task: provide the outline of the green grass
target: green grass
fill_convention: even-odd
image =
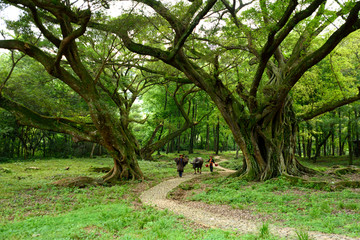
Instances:
[[[136,186],[138,182],[128,182],[110,187],[91,187],[79,189],[77,188],[57,188],[49,183],[67,177],[87,176],[95,178],[99,178],[105,173],[96,173],[88,171],[91,166],[112,166],[113,160],[109,158],[98,158],[94,159],[60,159],[40,160],[0,164],[1,167],[8,171],[0,171],[0,181],[2,185],[0,192],[1,199],[0,204],[1,213],[0,218],[0,224],[10,220],[21,220],[32,216],[53,215],[99,204],[104,204],[120,202],[124,195],[129,193]],[[165,178],[176,176],[176,171],[173,163],[167,162],[156,162],[138,161],[144,172],[147,179],[145,183],[158,182]],[[29,167],[36,167],[41,168],[38,170],[28,170]],[[128,196],[128,198],[134,198],[137,196]],[[70,167],[68,171],[64,169]]]
[[[97,178],[101,177],[104,173],[96,173],[88,171],[91,166],[99,167],[112,166],[113,161],[109,158],[97,158],[95,159],[57,159],[9,162],[0,164],[0,180],[1,184],[0,195],[0,239],[134,239],[239,239],[239,235],[232,232],[213,229],[208,230],[191,228],[188,222],[180,216],[175,216],[167,211],[159,211],[149,207],[140,207],[138,196],[140,192],[135,189],[141,185],[146,188],[168,178],[177,176],[175,165],[171,158],[153,162],[145,161],[138,161],[147,179],[141,183],[137,181],[121,182],[117,185],[109,187],[65,188],[54,187],[51,182],[67,177],[87,176]],[[28,167],[38,167],[40,170],[29,170]],[[191,171],[191,166],[187,166],[185,171]]]
[[[316,162],[317,163],[313,163],[312,160],[301,158],[297,158],[306,166],[312,168],[319,171],[325,171],[330,167],[334,166],[338,166],[345,167],[349,165],[349,159],[348,161],[349,156],[328,156],[324,157],[319,157]],[[353,161],[353,165],[360,166],[360,158],[354,158]]]
[[[36,239],[136,239],[232,239],[236,239],[236,236],[230,232],[215,230],[204,231],[188,228],[181,224],[181,219],[170,214],[166,211],[157,211],[151,208],[144,208],[140,210],[135,210],[128,204],[125,203],[121,204],[111,204],[86,207],[63,214],[52,216],[35,217],[20,221],[9,223],[0,227],[0,239],[30,239],[36,237]],[[220,238],[212,238],[217,235]]]
[[[295,186],[287,181],[283,178],[275,179],[260,183],[249,182],[235,178],[208,178],[203,182],[208,187],[206,191],[191,196],[190,200],[203,201],[212,204],[226,204],[238,209],[244,209],[251,210],[256,214],[271,215],[275,221],[278,221],[281,225],[285,225],[290,227],[301,228],[328,233],[344,234],[355,237],[360,235],[360,195],[357,191],[353,191],[349,189],[333,192],[321,191],[299,185]]]
[[[62,188],[54,187],[51,182],[68,177],[88,176],[99,179],[103,174],[88,171],[91,166],[97,167],[112,166],[112,158],[82,159],[54,159],[0,163],[0,239],[158,239],[246,239],[250,240],[261,239],[279,239],[271,235],[265,222],[257,234],[240,235],[232,232],[213,229],[194,229],[189,222],[180,216],[176,216],[166,211],[159,211],[149,207],[141,207],[138,197],[140,193],[139,188],[148,188],[165,179],[177,176],[174,159],[178,154],[159,157],[159,161],[138,161],[147,180],[140,182],[136,181],[122,182],[112,187]],[[350,190],[332,192],[318,191],[302,185],[293,186],[282,178],[260,183],[248,182],[233,178],[220,178],[219,174],[214,173],[205,177],[205,182],[193,184],[187,181],[181,185],[182,190],[200,190],[202,183],[207,185],[206,191],[192,196],[194,200],[204,201],[213,204],[227,204],[239,209],[249,209],[256,213],[272,215],[277,220],[288,226],[303,229],[344,234],[355,237],[360,235],[359,218],[360,214],[360,195]],[[234,153],[227,153],[224,157],[230,160],[228,164],[237,165],[240,160],[233,160]],[[188,157],[202,156],[206,160],[208,153],[198,151]],[[298,232],[298,239],[309,239],[305,232]],[[192,173],[192,168],[190,164],[185,167],[185,173]],[[38,167],[40,170],[29,170],[28,167]]]

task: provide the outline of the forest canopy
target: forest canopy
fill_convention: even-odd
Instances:
[[[359,136],[356,123],[358,107],[355,103],[360,99],[358,73],[359,19],[360,1],[289,1],[252,0],[246,1],[208,0],[180,1],[137,0],[125,2],[119,1],[80,1],[0,0],[1,11],[15,6],[19,12],[19,19],[6,19],[6,29],[2,30],[1,49],[9,50],[1,54],[0,107],[6,111],[0,113],[14,117],[19,125],[70,135],[75,142],[87,141],[102,146],[114,160],[114,167],[104,178],[106,182],[120,179],[144,179],[143,174],[137,162],[138,158],[151,159],[153,153],[171,142],[180,150],[181,135],[189,133],[188,147],[190,151],[202,130],[203,146],[208,148],[210,126],[215,126],[213,134],[219,136],[220,122],[225,125],[223,137],[231,137],[243,154],[243,166],[236,175],[256,180],[265,180],[285,174],[298,176],[313,171],[300,164],[295,155],[301,155],[300,139],[305,137],[305,127],[318,143],[329,138],[334,131],[335,122],[328,120],[342,106],[350,108],[337,113],[340,119],[344,114],[348,118],[347,135],[349,146],[353,136]],[[344,142],[339,132],[340,154]],[[331,116],[319,120],[318,115]],[[306,127],[313,124],[314,128]]]

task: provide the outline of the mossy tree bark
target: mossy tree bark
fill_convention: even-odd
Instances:
[[[83,61],[78,46],[77,39],[84,34],[91,17],[90,9],[76,11],[68,1],[50,1],[46,2],[34,1],[7,1],[27,10],[32,18],[34,23],[48,41],[57,49],[57,54],[53,56],[32,44],[17,40],[0,40],[0,48],[19,51],[32,58],[42,64],[49,74],[65,83],[75,91],[87,104],[92,123],[84,123],[62,118],[54,118],[41,115],[11,100],[0,93],[0,106],[13,113],[21,124],[43,129],[65,133],[72,135],[75,141],[89,141],[98,143],[105,147],[114,160],[114,167],[104,178],[108,183],[121,179],[143,179],[143,174],[139,167],[136,156],[139,152],[139,147],[135,138],[129,129],[131,120],[129,116],[130,107],[135,100],[134,96],[128,100],[122,97],[115,91],[111,92],[111,88],[107,89],[101,84],[100,76],[105,67],[100,68],[99,73],[94,77],[92,72]],[[47,12],[58,25],[61,31],[62,39],[43,23],[43,11]],[[106,100],[102,100],[106,96],[113,101],[111,106],[118,106],[119,116],[116,116]],[[78,27],[73,25],[71,21],[76,21]],[[66,58],[66,63],[62,60]]]
[[[254,58],[249,64],[257,64],[255,73],[250,84],[245,85],[240,76],[236,86],[228,87],[219,70],[221,63],[218,50],[213,52],[213,58],[207,62],[212,67],[209,71],[200,61],[196,62],[193,57],[193,53],[203,61],[202,55],[189,51],[184,47],[186,40],[200,21],[210,10],[216,2],[211,0],[201,5],[195,0],[186,12],[192,16],[181,19],[159,2],[154,0],[140,1],[150,7],[169,23],[174,33],[174,43],[170,50],[164,50],[150,46],[137,43],[131,38],[127,31],[122,29],[113,31],[123,40],[125,45],[129,50],[139,54],[152,56],[174,67],[186,75],[188,79],[207,93],[216,105],[233,133],[235,140],[244,154],[244,170],[240,173],[251,179],[264,180],[284,174],[299,175],[311,171],[300,164],[295,157],[296,121],[305,121],[319,115],[360,99],[360,94],[327,103],[309,112],[295,116],[291,102],[290,92],[305,72],[324,58],[339,44],[341,40],[360,27],[359,15],[360,3],[354,3],[339,11],[336,16],[343,16],[345,22],[316,50],[309,45],[336,17],[327,22],[321,22],[321,17],[325,12],[325,0],[318,0],[298,8],[299,3],[295,0],[288,1],[286,6],[282,0],[275,3],[284,6],[281,13],[274,19],[270,17],[269,3],[265,1],[260,1],[260,10],[256,9],[264,22],[264,26],[261,30],[267,31],[265,39],[258,47],[251,27],[245,25],[238,16],[239,10],[246,5],[242,3],[238,6],[233,6],[225,0],[222,3],[230,15],[233,22],[233,26],[243,33],[239,38],[246,39],[247,43],[236,45],[229,45],[226,40],[201,38],[200,42],[209,42],[223,51],[242,50]],[[310,22],[304,29],[290,51],[285,56],[280,48],[284,41],[295,28],[306,19]],[[99,29],[110,29],[105,27],[97,25]],[[193,9],[201,9],[197,14]]]
[[[110,176],[116,176],[123,172],[129,172],[123,158],[131,155],[122,146],[130,145],[128,151],[132,151],[131,140],[127,141],[124,134],[119,138],[111,132],[118,122],[107,115],[98,100],[92,101],[97,91],[91,82],[95,82],[79,63],[78,53],[74,39],[82,34],[86,26],[113,33],[122,39],[124,45],[132,52],[153,57],[173,67],[183,74],[187,79],[206,92],[218,108],[233,134],[236,142],[244,154],[244,171],[239,173],[251,179],[265,180],[283,174],[298,175],[309,171],[296,161],[294,154],[295,150],[296,128],[297,121],[305,121],[319,115],[360,99],[360,94],[324,104],[307,113],[295,115],[291,105],[290,92],[306,71],[322,60],[349,34],[360,28],[359,12],[360,2],[349,2],[337,12],[326,8],[326,0],[317,0],[301,5],[296,0],[282,1],[259,1],[258,7],[253,7],[254,17],[258,17],[259,31],[255,31],[252,26],[246,26],[244,20],[239,17],[241,8],[253,2],[234,5],[225,0],[221,1],[223,5],[224,13],[233,24],[230,26],[235,39],[210,38],[200,38],[195,33],[190,40],[198,44],[187,44],[187,40],[202,19],[209,14],[217,0],[210,0],[206,2],[194,1],[187,6],[183,6],[185,14],[180,16],[172,12],[158,0],[135,0],[141,4],[145,4],[163,19],[172,30],[172,38],[160,39],[156,43],[167,42],[160,48],[135,42],[143,37],[136,38],[136,32],[126,25],[128,18],[120,18],[113,22],[104,24],[88,22],[87,11],[65,16],[69,9],[53,8],[56,19],[61,25],[64,39],[60,40],[46,30],[37,17],[34,6],[43,7],[38,1],[8,0],[16,4],[21,4],[33,12],[35,22],[44,35],[59,49],[56,59],[48,59],[47,54],[39,54],[39,50],[23,43],[16,47],[11,47],[9,42],[0,41],[0,47],[19,50],[41,62],[50,74],[59,78],[68,84],[86,100],[92,113],[92,118],[103,139],[104,146],[114,155],[115,165]],[[221,53],[233,50],[241,51],[247,56],[251,55],[247,61],[249,65],[256,64],[254,73],[247,82],[243,81],[241,74],[236,74],[236,66],[230,75],[234,76],[238,75],[235,84],[228,84],[227,76],[223,74],[228,67],[227,55],[218,57]],[[311,45],[329,24],[339,17],[345,21],[317,48]],[[66,57],[78,78],[74,80],[72,76],[58,65],[62,56]],[[291,35],[293,45],[289,47],[286,38],[298,27],[304,30],[297,35]],[[119,133],[127,133],[126,124],[119,128]],[[76,31],[68,30],[75,24],[80,27]],[[274,5],[282,11],[274,12],[270,5]],[[169,39],[173,39],[172,47],[168,47]],[[190,49],[197,46],[206,46],[198,49]],[[329,14],[325,21],[321,16]],[[51,8],[55,3],[51,3],[46,8]],[[125,168],[116,167],[116,162]],[[265,35],[254,36],[258,32]],[[126,116],[120,123],[126,122]],[[287,49],[286,55],[281,51]],[[242,43],[236,44],[240,38]],[[203,42],[211,43],[211,47]],[[115,23],[119,27],[112,27]],[[158,37],[163,37],[161,32]],[[212,51],[214,45],[216,50]]]

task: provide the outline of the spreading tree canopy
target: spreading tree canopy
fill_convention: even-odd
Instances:
[[[134,54],[125,50],[120,40],[117,36],[94,29],[86,30],[93,13],[91,8],[82,9],[75,7],[68,1],[5,1],[6,4],[13,4],[24,11],[19,20],[14,22],[8,22],[8,30],[13,30],[14,39],[1,40],[0,47],[11,50],[10,70],[5,73],[1,83],[0,100],[0,106],[14,114],[20,124],[68,134],[72,136],[74,141],[88,141],[98,143],[105,147],[114,160],[114,168],[104,177],[104,181],[113,181],[119,179],[142,179],[143,175],[138,165],[137,157],[150,157],[153,152],[195,124],[189,117],[184,108],[188,96],[198,91],[197,89],[179,82],[167,90],[167,94],[172,98],[184,119],[178,129],[154,140],[156,133],[162,124],[154,128],[153,136],[141,146],[132,131],[133,125],[137,123],[141,124],[146,120],[146,116],[138,113],[136,103],[137,98],[156,84],[168,82],[170,80],[153,76],[154,72],[144,72],[148,68],[140,69],[134,69],[134,63],[143,61]],[[24,55],[34,60],[36,64],[29,64],[28,68],[23,64],[21,73],[15,73],[16,67]],[[53,98],[52,92],[56,92],[56,88],[60,88],[62,96]],[[48,75],[48,79],[42,75],[43,71],[39,69],[39,63]],[[94,3],[91,7],[101,6]],[[76,24],[71,23],[76,17]],[[49,89],[50,84],[54,89]],[[20,51],[22,55],[15,53]],[[10,81],[11,77],[15,82]]]
[[[14,29],[26,28],[31,38],[16,37],[0,41],[0,48],[20,51],[42,64],[49,74],[65,83],[84,99],[90,111],[92,125],[79,125],[67,119],[44,118],[2,96],[0,100],[0,106],[12,111],[25,125],[36,122],[39,127],[64,128],[67,133],[89,140],[101,142],[113,156],[116,164],[109,176],[143,178],[134,157],[138,148],[136,140],[127,127],[131,121],[124,95],[99,84],[104,80],[108,59],[115,57],[114,61],[124,63],[125,56],[131,56],[129,66],[153,74],[181,85],[191,83],[206,92],[222,114],[244,156],[244,168],[237,173],[252,179],[264,180],[284,174],[300,175],[310,170],[301,165],[295,158],[295,142],[298,122],[309,119],[359,99],[356,80],[346,95],[335,96],[327,101],[318,98],[318,103],[302,112],[295,112],[293,105],[293,89],[304,79],[304,75],[325,58],[350,34],[360,27],[359,15],[360,1],[328,1],[324,0],[304,1],[289,0],[283,1],[254,0],[244,1],[240,0],[176,1],[167,3],[156,0],[133,0],[130,6],[120,10],[124,3],[115,1],[83,1],[83,6],[76,1],[2,0],[5,5],[14,5],[24,11],[20,26],[14,26]],[[83,43],[83,37],[89,32],[94,32],[93,38],[101,36],[125,47],[112,56],[109,50],[113,45],[109,43],[103,54],[98,57],[98,68],[88,65],[89,56],[84,49],[90,46]],[[103,96],[105,94],[120,110],[120,117],[116,118]],[[113,11],[111,16],[99,11],[110,6]],[[149,82],[143,82],[137,86],[146,86]],[[336,82],[336,77],[327,80]]]

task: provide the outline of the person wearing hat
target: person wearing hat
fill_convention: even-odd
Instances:
[[[185,158],[183,154],[181,154],[180,153],[179,158],[175,158],[175,161],[177,166],[177,170],[179,174],[179,177],[183,177],[182,176],[184,169],[185,166],[188,162],[188,158]]]
[[[210,172],[213,172],[213,168],[215,164],[215,159],[214,161],[213,156],[208,156],[210,157],[207,162],[209,162],[210,170]]]

